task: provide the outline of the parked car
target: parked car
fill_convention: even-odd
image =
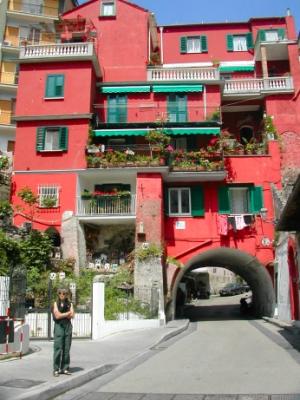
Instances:
[[[220,296],[227,296],[236,295],[244,293],[244,290],[241,284],[234,283],[230,283],[226,285],[219,291]]]
[[[249,292],[251,290],[250,286],[246,283],[242,284],[241,283],[242,289],[243,287],[244,292]]]

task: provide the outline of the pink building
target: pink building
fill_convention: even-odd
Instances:
[[[42,230],[55,229],[62,239],[63,257],[76,257],[77,268],[88,266],[101,269],[104,264],[116,269],[133,249],[142,249],[153,258],[136,257],[135,287],[150,287],[158,281],[168,316],[174,315],[176,293],[179,283],[186,272],[199,267],[221,266],[235,272],[246,280],[252,288],[255,308],[257,315],[272,315],[275,302],[274,285],[276,278],[274,271],[274,225],[273,192],[280,189],[282,174],[286,168],[300,166],[299,154],[295,149],[299,144],[299,84],[300,76],[297,41],[293,17],[253,18],[246,22],[158,26],[152,13],[124,0],[92,0],[63,15],[65,20],[56,26],[62,43],[44,46],[28,46],[21,49],[19,83],[16,110],[17,127],[12,202],[24,206],[17,193],[27,185],[39,196],[39,203],[31,219],[34,228]],[[24,209],[15,215],[15,224],[21,225],[28,220],[28,210]],[[282,152],[278,140],[289,145]],[[162,247],[166,257],[159,257]]]

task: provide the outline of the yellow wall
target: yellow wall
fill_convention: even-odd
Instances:
[[[44,0],[43,7],[43,13],[44,15],[55,16],[57,17],[58,15],[58,0]]]

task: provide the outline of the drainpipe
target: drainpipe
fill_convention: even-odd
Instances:
[[[151,36],[150,27],[149,25],[148,36],[148,62],[150,62],[151,54]]]
[[[207,104],[206,91],[206,87],[207,86],[203,85],[203,102],[204,114],[204,118],[206,121],[207,113]]]
[[[165,63],[164,62],[164,54],[163,39],[163,27],[160,27],[160,39],[161,55],[161,64]]]

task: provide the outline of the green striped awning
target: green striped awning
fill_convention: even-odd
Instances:
[[[162,93],[181,92],[185,93],[190,92],[202,92],[203,90],[203,85],[195,84],[193,85],[153,85],[153,92],[156,93]]]
[[[209,135],[211,134],[216,135],[220,135],[220,127],[201,127],[199,128],[165,128],[164,131],[167,135]],[[103,137],[126,136],[145,136],[151,129],[101,129],[97,130],[94,130],[94,136],[99,137]]]
[[[148,85],[144,85],[140,86],[105,86],[101,87],[101,92],[104,94],[126,93],[146,93],[150,92],[150,86]]]
[[[220,66],[219,69],[220,72],[237,72],[250,71],[254,71],[254,64],[253,66],[249,65],[250,66]]]

